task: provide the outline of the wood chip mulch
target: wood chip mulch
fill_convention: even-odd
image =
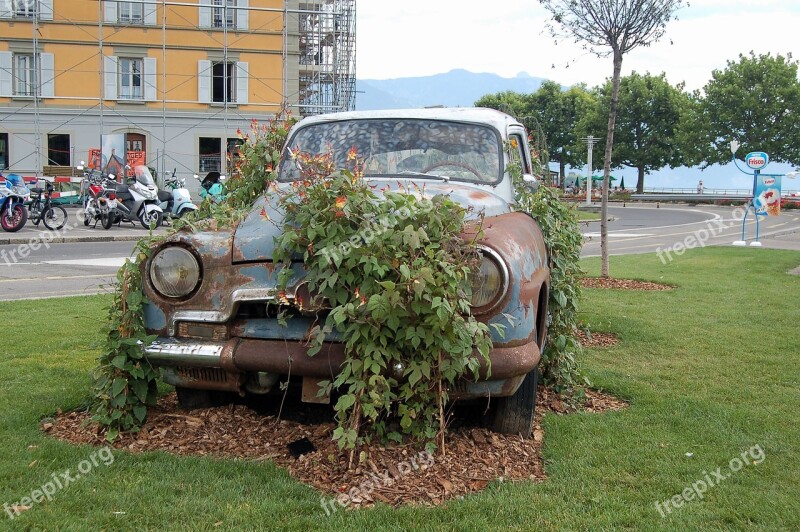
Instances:
[[[586,288],[616,289],[629,290],[646,290],[655,291],[672,290],[674,286],[654,282],[624,279],[589,277],[583,277],[581,281],[582,286]]]
[[[620,342],[618,338],[614,333],[594,332],[587,333],[585,330],[579,329],[576,334],[576,338],[583,347],[591,348],[598,347],[610,347],[615,345]]]
[[[542,417],[550,413],[563,414],[579,410],[597,413],[624,408],[628,403],[602,392],[588,390],[584,403],[576,407],[563,401],[544,386],[539,386],[534,430],[531,438],[494,433],[480,426],[480,408],[466,408],[453,417],[447,438],[444,456],[438,451],[431,455],[410,446],[370,446],[361,457],[356,453],[352,468],[348,468],[349,452],[338,450],[330,435],[335,427],[330,406],[300,404],[282,413],[283,419],[278,419],[276,413],[258,412],[242,404],[188,411],[180,410],[174,393],[161,398],[157,406],[150,410],[146,424],[139,433],[122,435],[112,444],[115,448],[129,452],[163,451],[176,454],[269,461],[288,470],[293,477],[320,490],[328,504],[321,503],[320,511],[330,512],[382,503],[394,506],[403,504],[434,505],[484,489],[489,483],[520,480],[542,481],[546,478],[541,453],[544,434],[541,424]],[[98,426],[90,421],[91,413],[72,411],[42,420],[41,429],[55,438],[79,444],[108,445]],[[295,459],[288,451],[287,444],[303,438],[309,439],[316,449]]]

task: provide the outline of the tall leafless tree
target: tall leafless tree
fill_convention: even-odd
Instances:
[[[687,3],[682,0],[538,0],[552,15],[552,22],[548,25],[551,35],[557,39],[567,37],[571,38],[599,57],[613,56],[612,90],[604,157],[604,172],[601,207],[601,235],[602,277],[609,277],[607,218],[609,181],[613,143],[613,135],[618,102],[622,61],[624,54],[639,46],[647,46],[659,40],[665,33],[666,25],[673,17],[675,11]]]

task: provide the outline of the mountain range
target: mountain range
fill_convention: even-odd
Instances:
[[[429,76],[400,78],[383,80],[359,79],[356,83],[356,110],[394,109],[436,106],[459,107],[473,106],[475,101],[486,95],[508,90],[525,94],[535,92],[545,79],[531,76],[523,71],[514,78],[506,78],[490,73],[475,73],[460,69],[455,69],[448,72]]]

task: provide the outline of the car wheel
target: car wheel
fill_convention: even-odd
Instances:
[[[530,437],[532,430],[535,411],[536,396],[539,374],[538,366],[526,375],[520,386],[513,396],[492,399],[487,417],[487,426],[495,432],[507,434],[520,434],[524,437]]]
[[[176,392],[179,405],[182,409],[189,410],[222,406],[228,404],[232,401],[233,395],[229,393],[209,390],[203,390],[180,387],[175,387]]]

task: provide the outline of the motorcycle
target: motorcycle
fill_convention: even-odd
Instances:
[[[5,231],[10,232],[15,232],[21,229],[27,221],[28,217],[28,212],[25,206],[25,202],[30,200],[30,192],[21,176],[14,174],[10,174],[5,179],[5,184],[0,189],[0,224]]]
[[[107,230],[114,224],[114,217],[111,213],[116,206],[116,179],[114,174],[106,174],[90,169],[84,169],[82,162],[78,169],[84,171],[84,179],[81,185],[81,194],[84,198],[83,203],[83,224],[88,227],[94,221],[94,228],[99,221],[102,227]]]
[[[213,171],[208,173],[201,183],[200,195],[202,199],[210,196],[215,203],[221,202],[225,198],[224,183],[226,176],[222,175],[219,172]],[[199,180],[200,179],[198,175],[194,173],[194,177]]]
[[[192,203],[190,193],[186,187],[184,178],[176,178],[176,170],[174,169],[171,177],[165,179],[164,185],[168,190],[158,191],[158,198],[160,202],[160,206],[165,214],[165,218],[168,217],[172,219],[179,218],[190,211],[197,210],[197,206]]]
[[[114,223],[119,223],[123,221],[134,223],[138,220],[145,229],[154,229],[162,223],[164,213],[160,205],[157,186],[147,166],[139,165],[134,168],[134,177],[128,179],[128,184],[116,184],[115,190],[116,194],[116,205],[110,212]]]

